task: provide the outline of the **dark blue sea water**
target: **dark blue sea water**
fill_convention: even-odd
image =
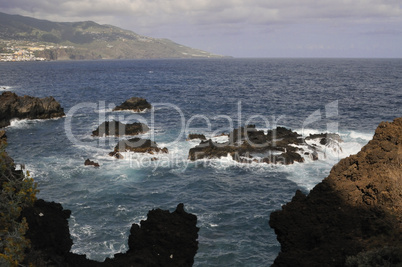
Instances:
[[[52,95],[61,103],[67,114],[65,118],[43,121],[15,121],[7,129],[9,144],[8,151],[17,163],[25,163],[40,186],[39,198],[62,203],[65,209],[71,209],[70,230],[74,240],[72,251],[100,261],[113,254],[127,250],[127,240],[131,224],[140,222],[151,208],[174,209],[178,203],[185,203],[185,209],[198,216],[199,236],[199,249],[195,259],[195,266],[266,266],[272,263],[281,248],[268,224],[270,213],[289,201],[298,188],[306,192],[328,175],[332,166],[342,158],[359,151],[371,138],[378,124],[402,115],[402,59],[226,59],[221,60],[162,60],[0,63],[0,89],[40,97]],[[186,134],[198,132],[212,137],[222,132],[226,132],[245,124],[256,124],[258,128],[266,130],[282,125],[304,134],[329,131],[339,133],[344,141],[337,147],[324,147],[319,156],[320,160],[285,166],[261,164],[240,164],[228,159],[188,162],[188,149],[197,145],[198,141],[186,141]],[[117,160],[107,156],[117,142],[118,138],[92,138],[91,133],[101,122],[114,119],[127,122],[143,121],[154,129],[142,137],[153,138],[160,146],[169,148],[169,155],[156,155],[159,161],[150,161],[155,156],[126,154],[125,160]],[[133,96],[144,97],[155,106],[155,110],[137,114],[129,112],[111,112],[112,108]],[[96,161],[102,166],[97,169],[83,166],[86,157]]]

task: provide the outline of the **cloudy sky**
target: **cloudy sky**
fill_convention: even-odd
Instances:
[[[146,36],[170,39],[178,43],[220,54],[238,57],[395,57],[402,58],[402,0],[95,0],[0,0],[0,12],[23,15],[56,21],[77,21],[90,20],[103,24],[110,24],[124,28]]]

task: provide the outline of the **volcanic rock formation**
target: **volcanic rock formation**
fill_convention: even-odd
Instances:
[[[125,152],[146,153],[152,154],[157,153],[168,153],[168,149],[166,147],[162,148],[157,147],[157,143],[148,139],[134,138],[131,139],[127,140],[122,140],[118,142],[113,151],[109,153],[110,156],[114,156],[117,158],[122,158],[122,156],[119,152]]]
[[[328,177],[313,188],[307,196],[298,190],[290,203],[283,206],[281,211],[272,212],[269,224],[275,231],[278,240],[281,244],[281,251],[272,266],[398,266],[402,266],[402,118],[397,118],[392,123],[382,122],[376,130],[373,139],[356,154],[343,159],[333,167]]]
[[[56,118],[65,116],[64,110],[56,100],[52,97],[38,98],[29,96],[25,96],[21,97],[11,92],[7,91],[0,94],[0,128],[4,127],[9,126],[12,119],[45,119]]]
[[[114,121],[106,121],[104,122],[94,131],[92,133],[93,136],[111,136],[132,135],[136,135],[145,133],[149,131],[149,127],[145,124],[136,122],[131,124],[125,124],[118,121],[112,120]]]
[[[253,124],[248,126],[235,129],[229,134],[229,141],[225,143],[214,142],[210,139],[205,141],[201,141],[199,145],[190,149],[188,158],[191,160],[220,158],[230,155],[232,159],[242,163],[259,162],[278,164],[292,164],[295,162],[304,162],[304,155],[308,156],[315,160],[318,159],[317,155],[317,148],[312,145],[308,145],[305,140],[319,139],[321,144],[325,146],[330,143],[340,141],[339,135],[335,134],[322,134],[308,137],[304,139],[298,133],[283,127],[277,127],[276,129],[270,130],[265,134],[263,130],[257,130]],[[310,151],[304,151],[303,146]]]
[[[146,99],[137,97],[133,97],[129,99],[125,101],[125,102],[118,106],[113,109],[114,111],[123,110],[130,110],[136,112],[141,112],[148,109],[151,109],[152,107],[150,103],[148,103]]]

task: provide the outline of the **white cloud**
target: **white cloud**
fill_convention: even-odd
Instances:
[[[394,39],[387,39],[388,42],[395,42],[394,51],[398,51],[398,47],[402,47],[401,40],[401,32],[394,29],[402,29],[402,6],[400,0],[34,0],[0,0],[0,11],[5,13],[18,14],[56,21],[75,21],[92,20],[102,24],[110,24],[134,31],[138,33],[155,37],[166,37],[185,44],[205,49],[218,47],[215,51],[221,54],[228,45],[251,48],[252,43],[258,43],[259,48],[263,43],[275,43],[275,47],[285,47],[295,42],[294,47],[303,41],[302,46],[307,47],[311,44],[307,38],[313,39],[326,38],[332,41],[336,35],[338,39],[349,38],[365,34],[372,36],[383,34],[394,35]],[[324,47],[333,47],[322,40]],[[281,46],[280,40],[287,43]],[[295,35],[289,37],[285,34]]]
[[[43,0],[30,1],[26,0],[1,0],[0,9],[6,12],[16,12],[28,15],[35,14],[44,18],[57,16],[59,20],[95,18],[102,20],[102,17],[125,16],[132,16],[132,20],[154,21],[158,23],[167,23],[184,20],[194,24],[199,22],[212,24],[219,23],[246,23],[255,24],[275,22],[299,22],[304,20],[321,19],[355,19],[401,17],[402,13],[399,0],[268,0],[175,0],[67,0],[63,1]]]

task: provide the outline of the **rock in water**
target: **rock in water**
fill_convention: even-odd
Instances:
[[[146,99],[137,97],[132,97],[120,105],[114,108],[113,111],[124,110],[131,110],[135,112],[141,112],[148,109],[151,109],[152,107],[150,103],[148,103]]]
[[[272,266],[358,266],[354,263],[370,256],[370,266],[376,266],[374,260],[383,259],[392,265],[377,265],[381,266],[398,266],[393,264],[402,264],[402,132],[402,118],[397,118],[392,123],[384,122],[379,125],[372,140],[357,154],[345,158],[333,167],[328,177],[312,189],[307,196],[298,190],[290,203],[283,206],[282,210],[273,212],[270,217],[270,225],[275,231],[278,240],[281,244],[281,251]]]
[[[52,97],[38,98],[29,96],[25,96],[21,97],[11,92],[6,92],[2,93],[0,97],[0,128],[4,127],[9,126],[12,119],[45,119],[56,118],[60,117],[65,116],[64,110],[56,100]]]
[[[157,146],[156,142],[152,141],[148,139],[135,138],[131,138],[133,139],[119,141],[119,142],[115,147],[113,152],[109,153],[110,156],[114,156],[118,154],[120,152],[125,152],[130,151],[128,152],[143,153],[147,153],[151,154],[158,153],[168,153],[168,149],[166,147],[161,149]]]
[[[105,121],[94,131],[92,133],[93,136],[111,136],[132,135],[136,135],[145,133],[149,131],[149,127],[146,124],[140,123],[125,124],[118,121]]]
[[[189,134],[187,140],[187,141],[195,139],[206,140],[206,138],[204,134]]]
[[[100,167],[99,163],[89,160],[91,159],[86,159],[84,163],[85,166],[89,166]]]

